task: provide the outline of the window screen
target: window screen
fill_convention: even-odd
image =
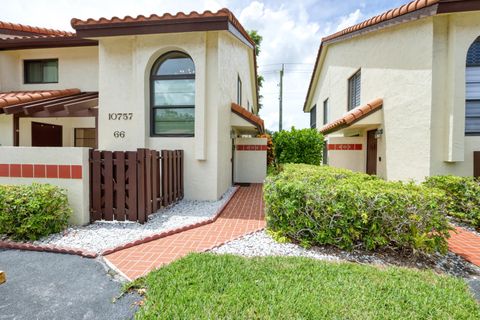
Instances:
[[[348,84],[348,110],[351,110],[360,105],[361,87],[361,72],[359,71],[356,73],[349,79]]]

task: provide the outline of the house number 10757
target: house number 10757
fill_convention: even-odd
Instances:
[[[108,120],[132,120],[133,116],[133,113],[109,113],[108,116]]]

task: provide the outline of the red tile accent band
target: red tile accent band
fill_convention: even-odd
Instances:
[[[237,145],[236,148],[237,151],[267,151],[268,149],[267,145]]]
[[[21,178],[43,178],[58,179],[56,178],[65,179],[82,179],[82,165],[57,165],[35,164],[0,164],[0,177]]]
[[[359,151],[363,149],[363,145],[361,144],[328,144],[328,150],[332,150],[349,151]]]

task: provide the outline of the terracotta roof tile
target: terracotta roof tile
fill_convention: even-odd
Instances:
[[[377,99],[365,105],[357,107],[352,110],[348,112],[340,118],[327,124],[322,127],[319,131],[325,134],[333,132],[343,127],[348,126],[366,116],[381,108],[383,105],[383,99]]]
[[[8,30],[13,32],[28,33],[36,34],[41,35],[45,35],[66,36],[70,36],[74,35],[74,33],[65,31],[44,28],[31,26],[0,21],[0,29]]]
[[[264,121],[259,117],[241,106],[235,103],[231,103],[231,110],[246,120],[253,124],[258,128],[260,132],[264,132]]]
[[[194,11],[189,13],[179,12],[173,15],[169,13],[166,13],[160,16],[156,14],[153,14],[149,16],[139,15],[135,17],[127,16],[120,18],[115,16],[109,19],[104,17],[97,19],[93,19],[91,18],[84,20],[73,18],[70,23],[75,30],[93,28],[91,27],[123,25],[122,26],[145,24],[146,23],[174,21],[177,22],[182,20],[191,21],[200,20],[210,18],[224,18],[234,25],[243,36],[253,45],[255,44],[246,31],[231,11],[227,7],[214,12],[208,10],[201,13]]]
[[[4,92],[0,92],[0,109],[4,107],[10,106],[22,103],[31,102],[50,98],[68,96],[78,94],[81,92],[79,89],[65,89],[61,90],[55,90],[33,91],[22,91]]]
[[[323,38],[322,41],[326,41],[331,40],[350,33],[372,26],[379,23],[384,22],[415,11],[434,5],[440,2],[440,0],[416,0],[397,8],[393,9],[350,27]]]

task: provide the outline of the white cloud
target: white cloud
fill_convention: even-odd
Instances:
[[[363,17],[363,15],[360,9],[357,9],[357,10],[351,13],[347,16],[342,17],[335,31],[339,31],[345,29],[358,23]]]

